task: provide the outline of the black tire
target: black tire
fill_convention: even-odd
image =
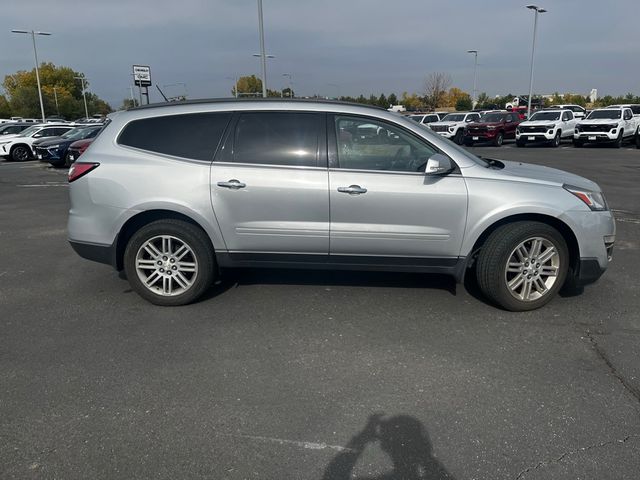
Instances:
[[[459,145],[462,145],[463,137],[464,133],[460,127],[456,133],[453,139],[454,142]]]
[[[621,148],[623,143],[623,131],[621,130],[616,140],[613,144],[614,148]]]
[[[573,146],[577,148],[579,148],[583,147],[584,143],[583,140],[578,139],[574,139],[573,142]]]
[[[552,145],[554,148],[558,148],[560,146],[561,140],[561,131],[558,131],[552,141]]]
[[[569,252],[563,236],[554,228],[544,223],[529,221],[521,221],[501,226],[490,235],[480,251],[476,266],[476,274],[479,287],[486,297],[491,301],[507,310],[514,311],[527,311],[540,308],[554,298],[565,282],[569,264]],[[554,246],[558,254],[557,274],[551,286],[538,298],[527,301],[515,297],[511,292],[507,284],[507,274],[505,270],[512,254],[518,245],[533,237],[542,238]]]
[[[525,147],[527,143],[521,140],[516,140],[516,146],[520,148]]]
[[[498,132],[495,138],[494,139],[493,144],[498,147],[502,146],[504,140],[504,136],[503,132]]]
[[[640,131],[637,131],[635,137],[635,144],[637,149],[640,149]]]
[[[10,156],[12,160],[20,162],[25,161],[31,158],[31,153],[29,149],[26,145],[20,145],[20,144],[13,147],[10,152]]]
[[[195,301],[205,293],[212,285],[215,279],[217,270],[214,252],[208,237],[200,228],[184,221],[172,219],[157,220],[146,225],[133,234],[126,247],[124,255],[124,269],[132,288],[142,297],[155,305],[168,306],[186,305]],[[169,235],[178,239],[190,247],[193,258],[197,265],[197,271],[191,278],[192,283],[190,287],[181,293],[171,296],[166,296],[152,291],[149,287],[145,286],[139,276],[136,266],[136,256],[143,245],[149,240],[161,235]]]

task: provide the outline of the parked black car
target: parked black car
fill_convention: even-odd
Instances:
[[[34,148],[36,156],[39,160],[48,162],[55,167],[62,167],[66,165],[66,156],[69,146],[74,142],[78,140],[86,139],[95,137],[102,128],[102,125],[91,126],[76,128],[71,130],[59,137],[50,138],[34,143]]]
[[[0,135],[4,135],[17,134],[21,132],[27,128],[34,125],[32,123],[17,122],[15,123],[7,123],[0,125]]]

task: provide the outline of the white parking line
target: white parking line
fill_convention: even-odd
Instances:
[[[68,187],[69,185],[68,183],[56,182],[50,182],[46,184],[19,184],[15,186],[20,187],[27,188],[48,187]]]

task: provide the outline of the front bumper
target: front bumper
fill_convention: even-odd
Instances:
[[[555,131],[553,133],[543,132],[545,133],[540,132],[532,133],[516,133],[516,140],[522,142],[530,143],[541,142],[548,142],[552,141],[555,137],[556,134]]]
[[[495,139],[498,130],[488,130],[481,132],[474,132],[466,131],[464,137],[466,140],[477,141],[487,141]]]
[[[456,136],[457,130],[451,132],[447,130],[447,131],[438,132],[434,132],[437,133],[439,135],[449,139],[451,139]]]
[[[577,141],[590,142],[613,142],[617,140],[619,133],[616,128],[615,133],[610,132],[581,132],[578,134],[574,133],[573,139]]]

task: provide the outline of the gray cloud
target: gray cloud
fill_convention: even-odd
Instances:
[[[469,48],[479,49],[479,90],[492,94],[527,92],[533,16],[518,0],[453,1],[401,0],[392,3],[380,0],[326,0],[322,2],[286,0],[264,0],[267,51],[278,56],[268,64],[269,87],[280,88],[288,83],[281,73],[293,73],[294,88],[298,94],[347,94],[420,91],[425,74],[436,70],[451,73],[455,85],[469,91],[472,83],[472,57],[464,52]],[[233,83],[228,77],[259,72],[258,60],[250,56],[258,50],[256,1],[252,0],[84,0],[27,0],[5,3],[2,8],[4,30],[0,60],[4,74],[33,67],[31,44],[26,37],[8,33],[13,28],[34,28],[53,32],[54,36],[38,39],[40,59],[84,71],[91,82],[91,89],[116,106],[127,96],[132,63],[150,64],[154,82],[162,85],[186,82],[190,97],[228,96]],[[540,17],[536,62],[535,90],[542,93],[563,92],[585,93],[596,87],[601,94],[639,91],[635,16],[636,2],[629,0],[603,3],[590,0],[546,0],[540,4],[550,11]]]

